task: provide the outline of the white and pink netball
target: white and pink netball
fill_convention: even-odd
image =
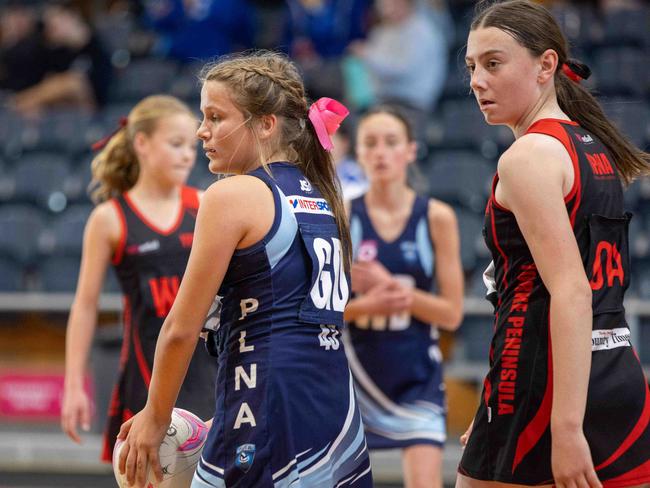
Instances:
[[[149,472],[147,483],[147,487],[172,488],[189,488],[207,436],[208,428],[203,421],[191,412],[178,408],[174,408],[170,425],[164,438],[159,451],[160,463],[163,470],[163,479],[162,483],[156,483],[154,474]],[[118,440],[115,445],[113,453],[113,469],[119,488],[125,488],[129,487],[125,475],[120,474],[118,466],[119,453],[123,444],[123,440]]]

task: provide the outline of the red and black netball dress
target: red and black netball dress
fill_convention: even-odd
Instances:
[[[611,155],[598,139],[574,122],[544,119],[533,124],[526,133],[546,134],[561,141],[571,156],[575,176],[573,188],[564,200],[593,293],[592,361],[584,425],[584,430],[598,477],[606,488],[613,488],[650,482],[650,399],[646,380],[630,339],[630,331],[624,315],[623,297],[629,283],[628,223],[631,215],[624,213],[622,185]],[[550,296],[540,277],[530,252],[513,214],[495,202],[494,191],[499,178],[496,174],[486,212],[485,229],[486,241],[492,253],[496,269],[497,302],[494,334],[490,350],[490,369],[485,381],[481,404],[474,421],[474,426],[459,467],[459,472],[472,478],[530,485],[552,483],[550,422],[553,390],[552,375],[553,361],[550,340]]]
[[[123,318],[124,334],[120,360],[120,375],[112,395],[102,457],[106,461],[110,462],[116,437],[122,424],[145,406],[150,382],[156,342],[162,325],[173,303],[189,258],[198,206],[198,196],[196,188],[183,187],[182,192],[182,204],[175,224],[168,230],[159,229],[142,215],[126,193],[113,200],[122,224],[121,240],[114,256],[113,262],[123,294],[124,304]],[[212,417],[214,410],[214,387],[216,368],[214,361],[202,347],[197,347],[178,397],[177,406],[188,410],[205,419]]]

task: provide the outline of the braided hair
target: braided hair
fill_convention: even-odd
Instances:
[[[351,249],[348,224],[341,196],[340,186],[330,153],[323,148],[319,142],[314,128],[308,120],[309,105],[305,92],[304,84],[296,66],[284,55],[267,51],[259,51],[252,53],[225,57],[214,63],[209,64],[201,71],[200,78],[202,83],[217,81],[226,85],[235,104],[250,121],[248,126],[253,128],[252,121],[257,118],[272,114],[279,118],[280,133],[277,143],[285,152],[290,162],[298,166],[309,180],[323,195],[333,212],[342,242],[345,266],[349,269],[351,258]],[[259,150],[261,163],[265,163],[260,146]]]

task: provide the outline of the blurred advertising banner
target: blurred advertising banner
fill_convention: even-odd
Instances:
[[[64,372],[50,372],[42,370],[23,369],[4,370],[0,369],[0,421],[7,422],[33,420],[58,422],[62,405],[64,386]],[[86,388],[92,398],[93,385],[89,376],[86,380]]]

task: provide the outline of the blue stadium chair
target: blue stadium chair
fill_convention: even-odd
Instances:
[[[640,97],[644,95],[647,88],[649,69],[647,64],[648,54],[642,49],[634,47],[605,47],[600,49],[595,53],[593,70],[597,88],[600,93],[612,96],[623,96]]]
[[[96,132],[96,123],[91,115],[82,111],[74,110],[57,110],[44,113],[37,123],[32,125],[29,132],[23,132],[23,149],[27,151],[52,151],[63,152],[73,155],[91,144],[92,135]]]
[[[460,246],[462,266],[465,272],[470,272],[476,268],[478,261],[479,254],[484,254],[481,248],[485,246],[482,232],[483,230],[483,220],[482,216],[464,209],[455,208],[458,221],[460,236]]]
[[[643,148],[649,140],[650,134],[650,107],[641,99],[631,99],[616,98],[603,101],[603,107],[606,113],[609,117],[626,136],[638,147]]]
[[[605,13],[603,29],[603,44],[608,45],[630,45],[640,47],[650,47],[650,10],[647,6],[638,8],[611,9]]]
[[[39,240],[39,245],[41,253],[47,255],[68,256],[80,258],[82,249],[83,235],[86,223],[93,207],[90,205],[77,205],[70,207],[57,218],[52,223],[46,231],[44,231]]]
[[[29,202],[36,204],[43,208],[56,212],[62,211],[67,206],[67,200],[63,192],[64,182],[68,174],[68,159],[56,153],[43,152],[29,154],[17,161],[12,175],[15,186],[12,198],[16,201]]]
[[[87,190],[92,178],[91,167],[91,162],[96,153],[85,153],[77,159],[70,171],[63,185],[64,192],[70,204],[90,204],[91,200]]]
[[[585,50],[591,47],[594,43],[599,41],[602,37],[602,29],[598,20],[596,11],[589,5],[581,5],[576,2],[559,2],[551,7],[553,15],[570,43],[573,57],[580,59],[584,59]]]
[[[41,284],[43,291],[55,293],[74,292],[77,284],[78,277],[80,266],[80,261],[78,257],[53,256],[40,262],[38,268]]]
[[[115,268],[111,267],[105,271],[106,272],[104,280],[104,284],[102,292],[105,293],[121,293],[121,289],[114,269]]]
[[[114,90],[111,97],[114,101],[121,102],[128,102],[137,101],[146,96],[159,93],[165,93],[169,92],[172,82],[175,79],[178,68],[176,64],[170,61],[156,58],[146,58],[132,61],[127,67],[117,73],[115,80]]]
[[[37,246],[39,237],[44,227],[41,213],[30,205],[9,204],[0,207],[0,255],[13,259],[22,264],[27,264],[31,262],[35,259],[37,252]]]
[[[492,156],[498,154],[497,147],[511,143],[512,136],[508,130],[502,127],[489,126],[486,122],[478,107],[476,100],[472,98],[445,100],[440,107],[442,127],[442,136],[437,145],[448,148],[457,148],[461,149],[472,148],[480,151],[485,155]]]
[[[129,113],[138,100],[120,103],[112,103],[106,106],[102,112],[102,122],[103,120],[102,134],[96,139],[98,140],[103,138],[103,137],[113,133],[118,127],[119,122],[121,117],[127,117]]]
[[[490,316],[470,316],[465,317],[459,330],[459,334],[462,340],[465,361],[488,363],[490,344],[494,329],[494,319]]]
[[[19,263],[11,259],[4,257],[0,257],[0,292],[16,292],[23,291],[24,285],[24,267]]]
[[[9,158],[13,158],[20,154],[23,150],[23,138],[25,133],[24,128],[25,122],[20,116],[13,112],[0,107],[0,139],[3,143],[0,146],[0,154]]]
[[[646,317],[640,317],[639,322],[639,333],[637,342],[634,345],[637,350],[639,354],[640,359],[643,364],[647,366],[650,362],[650,317],[644,316]]]
[[[465,51],[463,48],[463,51],[458,53],[458,57],[453,55],[448,69],[448,73],[442,95],[443,99],[447,100],[457,98],[466,98],[471,94],[470,83],[470,77],[466,68],[465,63],[463,58]]]
[[[200,90],[199,73],[203,66],[202,62],[185,64],[180,68],[176,77],[172,80],[169,91],[173,95],[188,102],[191,106],[195,105],[198,106],[198,102],[200,98]]]
[[[645,228],[643,215],[635,215],[630,222],[629,229],[629,248],[632,259],[646,258],[650,253],[650,240]]]
[[[428,178],[430,195],[452,204],[459,204],[478,212],[484,210],[495,170],[495,166],[487,161],[478,152],[460,151],[436,151],[428,162],[426,170]]]
[[[80,267],[80,259],[77,257],[53,256],[42,261],[39,266],[38,273],[40,277],[40,283],[43,291],[54,293],[74,292],[77,284]],[[118,283],[113,269],[109,267],[106,272],[102,293],[116,293],[120,291]]]

